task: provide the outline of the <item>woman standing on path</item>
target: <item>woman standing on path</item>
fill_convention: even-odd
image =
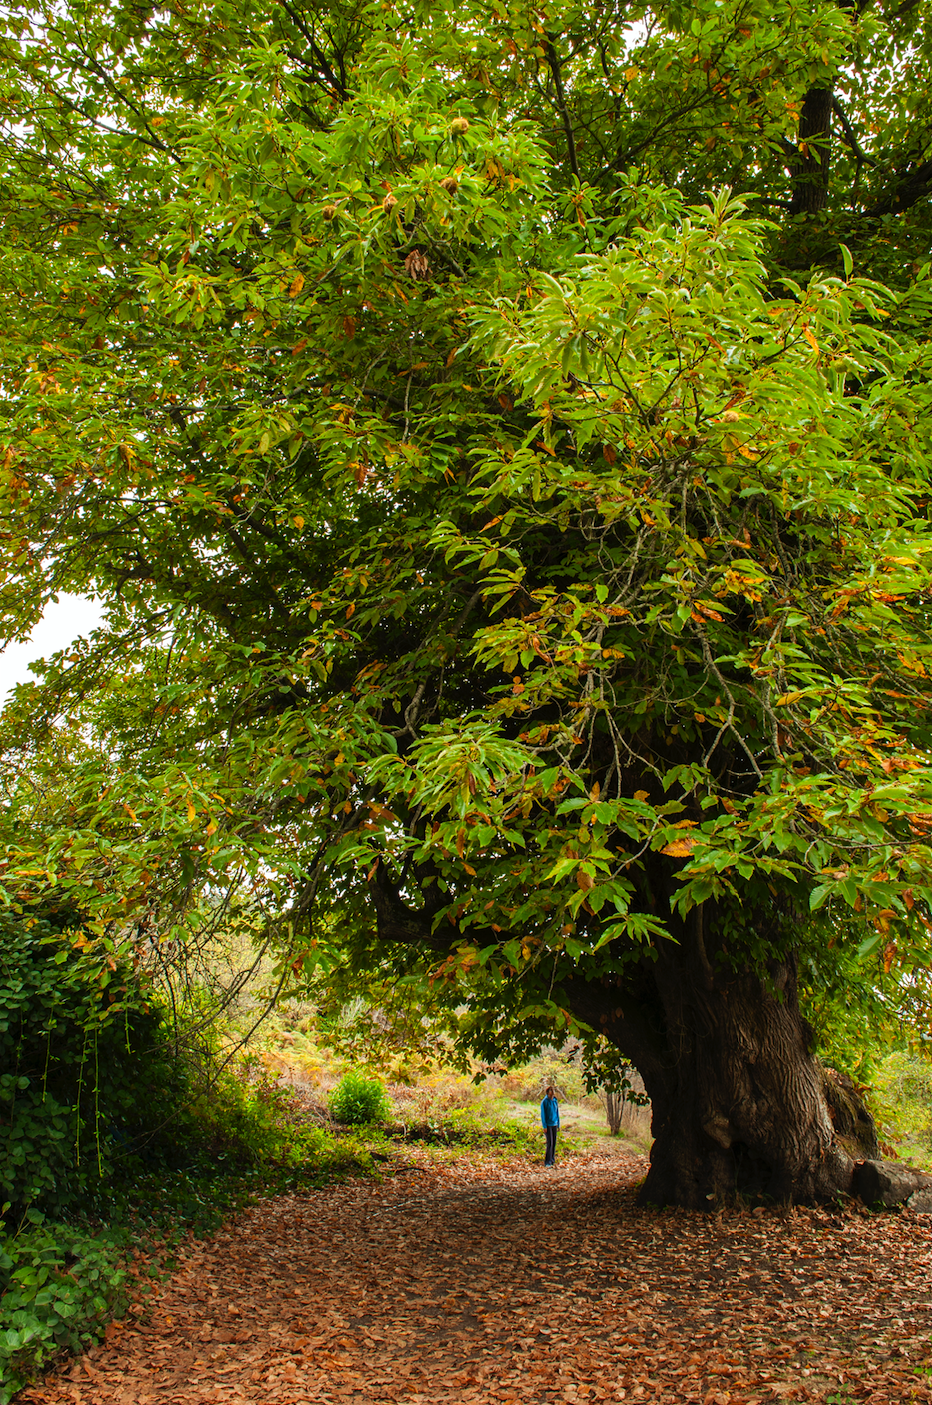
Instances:
[[[555,1168],[555,1153],[558,1129],[560,1125],[559,1108],[555,1090],[553,1085],[547,1085],[544,1098],[541,1104],[541,1122],[545,1131],[546,1147],[544,1167]]]

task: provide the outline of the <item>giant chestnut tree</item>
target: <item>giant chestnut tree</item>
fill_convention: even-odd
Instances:
[[[656,1120],[648,1199],[698,1206],[743,1188],[798,1199],[844,1191],[873,1130],[826,1085],[796,993],[799,960],[827,971],[857,950],[893,970],[926,961],[932,791],[929,772],[929,163],[925,10],[821,4],[464,4],[452,15],[424,5],[205,0],[162,6],[70,0],[7,15],[3,77],[0,477],[6,616],[22,634],[58,590],[93,591],[107,603],[107,625],[6,708],[5,893],[16,906],[51,886],[81,913],[79,944],[152,950],[243,916],[277,940],[285,979],[334,964],[433,983],[467,1044],[487,1057],[571,1026],[614,1047],[643,1073]]]

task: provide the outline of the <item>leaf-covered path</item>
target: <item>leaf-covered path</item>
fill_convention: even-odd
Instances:
[[[636,1209],[631,1185],[644,1163],[595,1156],[564,1163],[555,1173],[515,1162],[506,1167],[476,1158],[448,1165],[412,1164],[381,1183],[360,1180],[301,1198],[280,1198],[256,1206],[211,1242],[194,1245],[145,1320],[112,1325],[106,1343],[19,1398],[34,1405],[187,1405],[241,1401],[264,1405],[356,1402],[662,1401],[736,1405],[768,1400],[932,1401],[932,1216],[764,1212],[716,1217]]]

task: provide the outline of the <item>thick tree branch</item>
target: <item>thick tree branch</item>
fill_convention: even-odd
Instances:
[[[580,178],[573,128],[567,105],[560,64],[552,38],[545,36],[545,52],[549,68],[553,77],[557,96],[557,103],[566,136],[568,161],[571,171],[578,182]]]
[[[461,939],[459,927],[450,926],[449,935],[432,931],[434,914],[429,907],[413,910],[402,901],[380,862],[370,883],[379,941],[410,944],[445,953]]]
[[[843,106],[837,97],[833,97],[832,108],[842,127],[843,137],[847,144],[855,154],[859,163],[863,163],[872,166],[878,166],[876,160],[868,155],[860,145],[854,132]]]
[[[321,71],[325,83],[343,100],[347,98],[347,93],[342,63],[339,58],[342,76],[338,77],[332,66],[316,41],[311,30],[307,27],[301,14],[285,0],[280,0],[281,5],[308,44],[314,61]],[[289,55],[306,70],[309,71],[306,62],[297,54]],[[314,74],[314,81],[320,82],[320,77]]]
[[[879,218],[886,214],[901,213],[932,196],[932,159],[927,159],[914,168],[898,173],[891,188],[865,212],[869,218]]]
[[[805,94],[799,128],[799,140],[792,172],[793,190],[789,214],[816,213],[824,208],[828,195],[830,162],[831,122],[834,98],[831,87],[813,87]]]

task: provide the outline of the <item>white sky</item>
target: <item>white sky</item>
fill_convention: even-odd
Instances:
[[[29,667],[30,662],[47,657],[70,644],[77,638],[92,631],[103,619],[102,605],[89,598],[61,593],[56,603],[50,603],[27,644],[9,644],[0,654],[0,707],[15,684],[34,679]]]

